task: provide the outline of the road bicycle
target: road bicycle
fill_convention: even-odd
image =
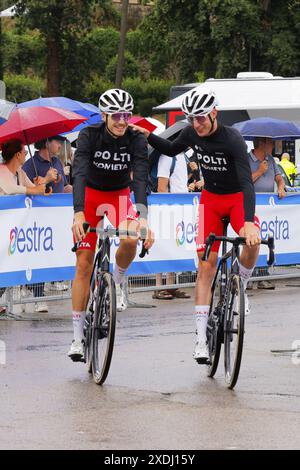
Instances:
[[[245,294],[243,284],[239,273],[240,257],[240,246],[245,244],[246,239],[242,237],[227,237],[227,230],[229,222],[229,218],[223,219],[224,225],[223,236],[217,236],[211,232],[206,241],[206,248],[203,256],[203,260],[207,260],[209,256],[212,246],[215,241],[221,241],[222,246],[221,255],[211,289],[211,299],[207,329],[207,337],[209,353],[208,369],[207,373],[208,377],[213,377],[216,373],[219,362],[222,343],[224,346],[224,359],[225,381],[229,389],[233,389],[238,379],[242,357],[244,336],[245,312]],[[270,267],[274,262],[274,238],[270,237],[266,240],[262,240],[261,244],[267,245],[269,249],[268,261],[267,262]],[[232,246],[227,252],[227,245],[229,242]]]
[[[84,329],[84,355],[83,362],[87,363],[89,372],[92,373],[95,384],[102,385],[106,379],[109,371],[113,353],[116,324],[116,292],[115,283],[110,268],[110,249],[111,245],[110,241],[112,237],[137,237],[136,231],[121,230],[110,227],[104,228],[101,227],[97,228],[90,227],[88,223],[83,223],[84,232],[93,232],[98,234],[99,238],[98,246],[94,261],[93,269],[90,281],[90,295],[86,311],[86,315]],[[146,237],[146,230],[141,230],[142,242],[142,248],[139,256],[143,258],[148,251],[144,246],[144,242]],[[76,252],[80,244],[76,243],[71,251]]]

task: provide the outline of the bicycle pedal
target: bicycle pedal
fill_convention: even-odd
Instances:
[[[70,356],[71,360],[74,362],[81,362],[86,363],[86,360],[82,357],[78,355],[73,355],[75,356]]]
[[[205,358],[197,358],[196,361],[198,364],[203,365],[209,365],[210,363],[209,359]]]

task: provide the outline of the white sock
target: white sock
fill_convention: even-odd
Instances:
[[[116,284],[122,284],[124,280],[125,274],[127,270],[127,268],[122,268],[115,264],[114,272],[113,273],[113,277]]]
[[[240,273],[241,279],[242,281],[244,286],[244,290],[246,290],[248,282],[251,277],[254,267],[249,269],[244,267],[244,266],[240,264]]]
[[[73,322],[74,336],[74,340],[77,341],[81,341],[84,337],[83,331],[86,312],[84,311],[73,311]]]
[[[198,341],[202,342],[206,342],[207,338],[206,333],[208,317],[209,310],[210,306],[208,305],[196,305],[195,307],[196,323],[197,331],[197,335]]]

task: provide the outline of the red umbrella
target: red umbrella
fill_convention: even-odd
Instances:
[[[129,121],[129,123],[137,125],[142,127],[146,129],[150,132],[153,132],[156,128],[156,126],[145,118],[140,116],[132,116]]]
[[[41,107],[19,108],[17,107],[10,115],[8,121],[0,126],[0,144],[12,138],[20,139],[25,144],[29,144],[62,133],[70,131],[75,127],[85,121],[87,118],[72,112],[57,108],[49,107]]]

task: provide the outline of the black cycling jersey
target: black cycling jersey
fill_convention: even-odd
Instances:
[[[123,136],[115,138],[107,131],[104,122],[99,125],[89,126],[81,130],[77,142],[77,148],[74,159],[73,168],[73,184],[74,212],[84,211],[84,195],[86,186],[101,191],[112,191],[126,188],[132,184],[132,188],[135,196],[135,203],[143,206],[138,208],[142,217],[146,217],[147,200],[146,189],[148,178],[148,150],[147,141],[144,136],[140,133],[128,128]],[[133,181],[131,182],[130,172],[133,174]]]
[[[188,126],[182,130],[178,137],[172,142],[153,134],[148,135],[148,143],[162,153],[172,157],[189,147],[193,149],[199,162],[204,179],[205,185],[205,189],[210,192],[218,194],[229,194],[243,191],[244,197],[245,221],[249,221],[253,222],[255,210],[255,194],[245,141],[237,130],[230,127],[219,124],[215,132],[205,137],[200,137],[193,128],[192,126]]]

